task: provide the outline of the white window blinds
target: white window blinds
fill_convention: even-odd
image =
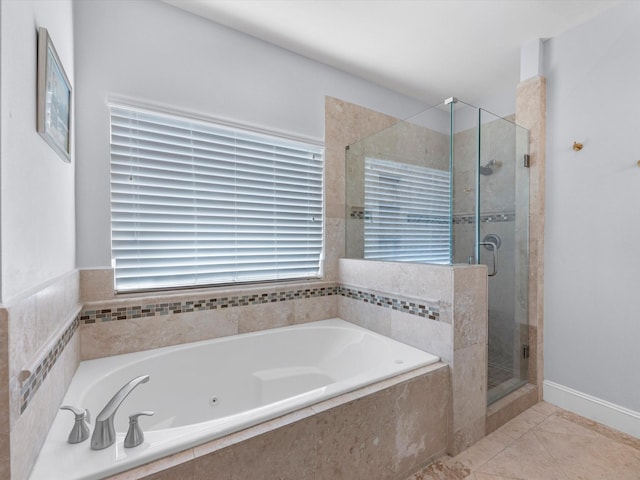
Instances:
[[[365,158],[365,259],[447,264],[451,262],[450,179],[449,172],[402,163],[369,158]]]
[[[175,116],[119,106],[111,105],[111,203],[112,253],[115,269],[116,291],[125,291],[315,277],[320,276],[323,239],[323,149],[316,146]]]

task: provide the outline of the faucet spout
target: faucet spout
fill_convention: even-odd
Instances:
[[[119,407],[128,395],[139,385],[149,381],[149,375],[143,375],[133,379],[122,387],[109,401],[98,415],[96,419],[96,423],[91,440],[91,449],[98,450],[106,448],[113,444],[115,441],[114,417]]]

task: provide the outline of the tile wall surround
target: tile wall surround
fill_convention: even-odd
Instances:
[[[340,259],[340,283],[358,289],[364,285],[390,296],[401,293],[437,304],[439,309],[439,322],[426,318],[416,318],[403,312],[389,311],[374,304],[357,302],[347,297],[338,297],[338,315],[357,324],[438,355],[450,365],[452,392],[452,416],[448,452],[460,452],[485,436],[487,368],[487,271],[484,265],[470,265],[447,266],[368,261],[353,259]]]
[[[529,365],[529,383],[537,386],[538,400],[542,401],[543,361],[543,312],[544,300],[543,296],[544,270],[544,235],[546,136],[546,78],[539,76],[520,82],[516,90],[516,116],[518,124],[528,129],[530,133],[530,150],[531,162],[529,184],[529,299],[528,305],[530,354]]]
[[[0,478],[26,479],[79,362],[79,337],[77,333],[79,305],[79,273],[74,270],[34,288],[11,300],[0,309],[0,317],[2,321],[3,351],[2,355],[6,360],[0,360],[0,373],[3,377],[3,388],[2,395],[7,401],[0,401],[0,420],[3,432],[0,436]]]

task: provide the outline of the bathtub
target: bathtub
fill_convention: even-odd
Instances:
[[[73,423],[71,412],[59,411],[48,434],[30,477],[34,480],[100,479],[189,448],[390,377],[438,362],[437,357],[339,319],[327,320],[81,362],[62,403],[89,409],[93,420],[116,391],[135,376],[150,375],[150,381],[138,386],[122,403],[115,418],[116,443],[103,450],[90,450],[90,439],[73,445],[66,442]],[[128,414],[152,410],[153,416],[139,418],[146,439],[139,447],[125,449],[123,443],[128,425]]]

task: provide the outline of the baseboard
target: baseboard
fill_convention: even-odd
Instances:
[[[640,413],[598,398],[547,380],[543,382],[543,400],[567,410],[638,438],[640,438]]]

